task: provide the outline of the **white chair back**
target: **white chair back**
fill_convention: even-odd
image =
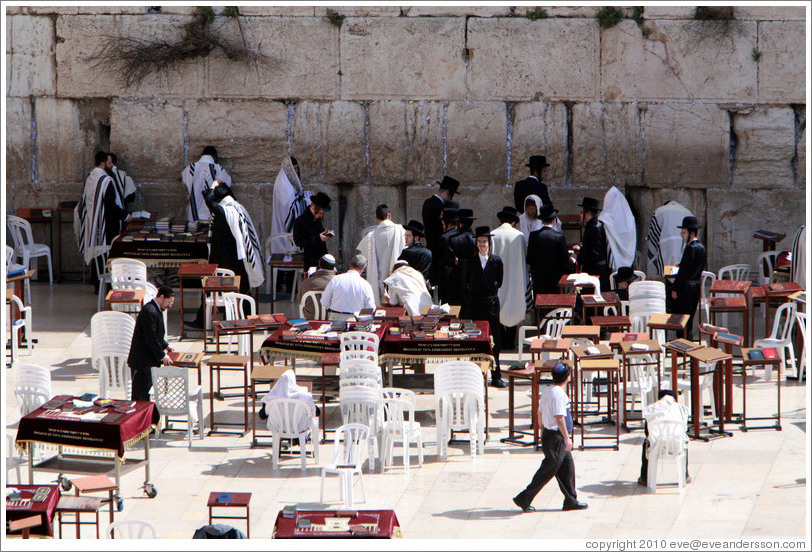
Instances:
[[[378,384],[379,389],[382,384],[382,375],[381,370],[377,363],[371,360],[359,359],[349,359],[340,363],[339,368],[339,379],[341,386],[346,381],[359,378],[371,380]]]
[[[22,418],[38,408],[48,401],[51,397],[50,386],[46,386],[33,383],[25,383],[21,384],[17,383],[14,392]]]
[[[377,363],[378,357],[379,337],[375,334],[370,332],[352,331],[341,333],[340,342],[340,361],[352,359],[364,359],[371,360]]]
[[[339,403],[342,420],[342,424],[350,424],[355,423],[362,424],[369,428],[369,447],[370,471],[374,471],[374,458],[373,449],[380,435],[381,417],[379,406],[379,401],[382,395],[380,387],[374,387],[367,385],[344,385],[339,388]]]
[[[123,312],[103,311],[93,315],[91,319],[91,366],[98,371],[102,362],[102,357],[112,355],[122,355],[126,359],[129,353],[136,321],[129,315]]]
[[[281,398],[276,398],[266,402],[267,427],[271,432],[273,437],[272,470],[278,469],[279,453],[281,446],[281,439],[299,439],[301,462],[301,469],[306,471],[306,444],[309,436],[312,442],[314,459],[318,465],[319,460],[317,440],[318,430],[318,420],[305,401],[297,399]]]
[[[736,280],[743,281],[750,280],[750,264],[733,264],[720,268],[717,274],[719,280]]]
[[[540,322],[539,336],[551,338],[560,338],[564,326],[572,321],[572,308],[557,308],[544,316]]]
[[[22,249],[27,245],[34,245],[33,235],[30,223],[24,219],[13,215],[7,215],[7,223],[14,245],[15,252],[18,256],[22,256]]]
[[[199,426],[199,438],[203,440],[204,432],[202,390],[199,386],[190,393],[189,388],[189,369],[173,366],[151,367],[154,393],[154,402],[160,415],[168,417],[186,415],[188,425],[188,440],[190,449],[192,445],[192,437],[195,421]]]
[[[250,315],[255,315],[257,311],[256,303],[253,297],[247,295],[234,292],[227,292],[222,294],[222,299],[225,310],[225,314],[226,320],[231,320],[244,319]],[[237,355],[251,356],[250,345],[250,336],[246,334],[241,334],[236,336],[237,340]],[[228,336],[228,351],[231,352],[232,338],[235,336]]]
[[[648,486],[652,489],[656,489],[659,460],[672,457],[676,462],[677,476],[680,491],[685,483],[685,476],[686,452],[688,441],[686,431],[688,415],[688,408],[677,403],[676,407],[665,412],[659,412],[643,411],[647,422],[649,434],[648,438],[650,445],[648,452],[649,463],[647,477]]]
[[[757,283],[762,285],[771,283],[777,257],[780,252],[774,251],[769,251],[760,254],[757,259],[756,263],[758,272],[757,277]]]
[[[141,289],[143,286],[136,286],[135,283],[144,283],[148,281],[146,264],[140,260],[125,258],[115,258],[110,263],[110,270],[112,282],[115,289]]]
[[[795,319],[797,314],[797,304],[791,301],[781,305],[777,310],[773,324],[770,339],[776,339],[782,341],[789,341],[790,333],[795,323]]]
[[[304,313],[304,309],[307,302],[311,302],[313,304],[314,316],[314,320],[327,320],[327,309],[322,305],[321,300],[324,291],[318,291],[312,290],[305,293],[302,297],[299,307],[299,314],[300,318],[305,318]]]
[[[127,362],[128,354],[114,353],[109,354],[100,354],[93,358],[94,367],[99,373],[99,396],[102,398],[117,398],[128,400],[131,398],[132,383],[131,380],[131,372]]]
[[[335,430],[332,465],[337,465],[352,466],[357,469],[360,469],[364,459],[364,443],[369,441],[370,433],[369,427],[360,423],[345,423]]]
[[[617,289],[617,271],[611,273],[609,278],[611,291]],[[633,270],[634,274],[637,278],[637,281],[642,281],[646,280],[646,273],[640,270]]]
[[[796,324],[798,325],[801,338],[801,349],[798,357],[796,374],[799,382],[803,381],[806,364],[806,340],[807,316],[805,312],[796,312]]]
[[[439,455],[444,461],[447,457],[447,445],[451,431],[468,430],[471,442],[471,457],[475,456],[478,450],[484,453],[484,380],[481,370],[476,364],[466,361],[450,361],[439,366],[435,372],[434,383]]]
[[[31,385],[43,387],[49,395],[51,392],[51,376],[49,368],[37,365],[29,364],[18,364],[15,368],[15,385]]]
[[[8,272],[10,266],[11,265],[14,258],[14,248],[10,246],[6,245],[6,268]]]
[[[156,528],[150,522],[139,520],[121,520],[110,524],[105,533],[108,539],[157,539],[158,537]]]

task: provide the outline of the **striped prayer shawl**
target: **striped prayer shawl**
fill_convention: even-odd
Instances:
[[[682,249],[682,240],[678,226],[680,225],[684,217],[692,214],[689,210],[677,202],[669,201],[668,203],[656,209],[652,217],[649,230],[646,238],[647,244],[648,271],[650,275],[652,267],[656,275],[663,276],[665,265],[676,265],[680,261]]]
[[[187,216],[189,221],[210,219],[211,214],[203,198],[203,193],[215,179],[226,185],[231,186],[231,178],[228,174],[220,165],[216,164],[211,156],[205,154],[198,161],[187,166],[182,173],[182,179],[189,195],[189,204],[187,210]]]
[[[805,226],[801,226],[798,230],[793,240],[791,255],[790,280],[798,283],[806,289],[807,288],[806,277],[806,258]]]
[[[249,278],[249,284],[251,288],[261,285],[264,280],[264,270],[259,237],[248,213],[243,206],[232,197],[228,196],[219,201],[222,206],[229,226],[235,239],[237,250],[237,258],[243,260],[245,268]]]
[[[104,198],[108,186],[116,186],[112,179],[103,169],[95,168],[86,178],[82,197],[74,212],[74,229],[76,233],[79,249],[87,265],[100,253],[99,248],[106,246],[106,228]]]

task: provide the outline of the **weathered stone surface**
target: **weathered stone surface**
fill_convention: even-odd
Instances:
[[[567,17],[574,18],[595,18],[601,8],[594,6],[554,7],[550,6],[545,8],[549,17],[554,17],[563,18]],[[526,10],[532,8],[526,7],[515,7],[515,14],[524,16],[526,14]]]
[[[763,21],[776,20],[805,20],[806,16],[806,11],[803,6],[753,6],[741,5],[734,7],[734,15],[736,19],[751,19]]]
[[[364,131],[366,117],[364,108],[360,103],[343,101],[325,103],[308,101],[299,103],[295,108],[291,129],[291,153],[298,159],[305,187],[311,184],[364,183],[368,181]]]
[[[305,6],[290,5],[286,6],[239,6],[240,15],[249,16],[271,16],[294,17],[313,17],[316,9],[312,6]]]
[[[716,22],[690,21],[650,21],[646,24],[654,32],[648,37],[643,37],[640,30],[633,21],[624,21],[614,27],[604,30],[601,42],[601,83],[603,97],[607,100],[637,100],[698,99],[740,101],[756,100],[757,90],[757,64],[752,61],[752,52],[756,45],[756,23],[740,21],[732,23],[730,34],[725,37],[717,33],[707,36],[711,31],[708,25]]]
[[[525,18],[469,19],[467,45],[470,57],[467,89],[471,99],[502,100],[552,99],[556,98],[577,99],[592,99],[597,97],[599,86],[598,59],[599,29],[596,21],[581,19],[531,21]]]
[[[148,7],[146,6],[79,6],[77,12],[80,15],[141,15],[147,13]]]
[[[653,6],[644,6],[644,18],[648,20],[659,19],[693,19],[695,10],[695,6],[677,6],[653,5]]]
[[[11,36],[6,46],[11,45],[10,68],[7,74],[7,92],[9,96],[53,95],[55,91],[55,71],[53,54],[54,46],[53,20],[48,17],[27,16],[22,15],[7,18],[7,29],[11,28]]]
[[[186,210],[189,200],[188,193],[180,180],[178,171],[178,178],[173,182],[162,183],[144,182],[140,183],[144,209],[152,213],[157,217],[178,217],[185,221],[186,215]]]
[[[341,90],[343,99],[426,99],[450,100],[463,98],[465,89],[465,65],[462,56],[464,36],[464,20],[453,18],[347,18],[341,29]]]
[[[150,75],[139,85],[133,88],[125,88],[120,82],[117,75],[107,65],[102,69],[94,68],[95,61],[87,59],[100,53],[99,48],[112,37],[125,36],[147,39],[158,38],[166,40],[180,37],[180,26],[187,22],[188,18],[156,14],[137,17],[103,16],[61,16],[57,18],[56,31],[57,95],[64,97],[136,96],[141,97],[170,96],[195,97],[201,94],[203,79],[203,61],[186,62],[181,66]]]
[[[219,52],[210,56],[207,65],[207,95],[218,97],[305,98],[324,99],[338,98],[339,88],[339,31],[323,18],[263,18],[253,17],[242,20],[242,30],[249,47],[277,61],[274,66],[262,66],[250,67],[245,64],[229,60]],[[234,20],[220,19],[216,26],[223,36],[239,38],[239,30]]]
[[[795,151],[794,111],[788,107],[757,106],[752,110],[744,112],[734,113],[734,131],[736,135],[736,145],[733,174],[733,187],[738,188],[752,188],[757,189],[794,187],[794,179],[792,161]]]
[[[576,103],[573,107],[573,169],[572,182],[576,185],[596,186],[605,185],[613,185],[618,187],[641,184],[643,167],[643,144],[640,125],[640,116],[636,104],[626,103]]]
[[[31,178],[31,104],[29,98],[7,98],[6,102],[6,162],[5,173],[7,181],[29,182]]]
[[[552,192],[565,186],[567,173],[567,115],[566,106],[560,102],[522,102],[515,105],[513,109],[513,127],[511,147],[511,159],[510,182],[512,184],[527,177],[529,170],[525,167],[531,155],[545,155],[550,166],[545,169],[544,179],[550,191],[553,202],[558,203]]]
[[[103,99],[69,100],[53,98],[36,98],[34,105],[36,128],[36,177],[38,181],[82,181],[93,165],[93,157],[99,149],[106,150],[109,144],[109,100]]]
[[[511,7],[507,6],[432,6],[416,6],[404,7],[402,11],[404,16],[411,17],[464,17],[469,16],[486,18],[489,17],[506,17],[511,15]]]
[[[663,103],[649,106],[643,116],[645,139],[645,178],[647,186],[655,188],[672,186],[687,187],[729,187],[729,120],[727,112],[712,104]]]
[[[220,164],[228,171],[234,182],[273,182],[283,159],[287,152],[287,142],[286,133],[288,114],[287,106],[280,102],[254,101],[199,101],[185,101],[184,108],[187,112],[187,133],[189,138],[188,162],[195,162],[206,144],[217,147]]]
[[[137,182],[178,182],[184,165],[183,107],[179,100],[135,100],[115,99],[110,106],[110,150],[116,153],[119,159],[119,165]]]
[[[439,102],[374,101],[369,105],[370,183],[374,186],[389,186],[403,183],[422,184],[441,178],[443,163],[443,104]]]
[[[803,131],[800,131],[796,137],[797,147],[796,185],[801,189],[805,189],[806,183],[806,144],[805,121],[805,106],[800,109],[799,123]]]
[[[315,9],[315,16],[326,16],[327,7],[331,9],[335,12],[346,17],[399,17],[401,14],[401,8],[398,6],[317,6]]]
[[[66,15],[78,13],[78,7],[74,6],[64,6],[56,4],[52,6],[10,6],[6,8],[7,15],[15,15],[19,14],[24,15],[39,15],[62,14]]]
[[[446,136],[446,172],[460,181],[462,193],[466,193],[471,185],[502,186],[507,183],[507,114],[505,104],[501,102],[451,102],[448,106]]]
[[[804,103],[806,94],[805,83],[805,22],[764,22],[759,24],[759,36],[758,47],[762,54],[758,64],[759,86],[759,100],[783,103]]]

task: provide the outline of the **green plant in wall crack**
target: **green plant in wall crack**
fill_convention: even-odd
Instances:
[[[605,6],[597,14],[598,22],[601,28],[610,28],[620,23],[623,18],[623,15],[621,11],[615,7]]]
[[[548,15],[547,11],[542,7],[534,7],[536,8],[526,10],[526,17],[531,21],[535,21],[541,19],[547,19]]]
[[[334,11],[327,7],[326,12],[326,17],[329,22],[337,28],[341,28],[346,17],[346,16],[340,14]]]
[[[753,48],[752,53],[752,59],[755,63],[759,62],[762,56],[762,52],[757,49],[758,48]]]

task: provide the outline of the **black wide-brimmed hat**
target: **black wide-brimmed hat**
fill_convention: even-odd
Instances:
[[[552,203],[543,203],[537,217],[543,221],[553,219],[558,215],[559,211],[555,209]]]
[[[681,229],[696,230],[700,228],[698,223],[698,219],[694,216],[685,216],[681,225],[677,227]]]
[[[467,208],[459,209],[458,214],[460,220],[471,221],[475,220],[474,214],[472,209]]]
[[[419,221],[412,219],[414,220],[410,220],[404,228],[411,231],[415,236],[425,237],[425,229],[423,224]]]
[[[504,206],[502,210],[497,213],[497,218],[501,221],[515,222],[519,222],[520,218],[518,212],[515,207],[511,206]]]
[[[530,157],[529,162],[525,165],[532,170],[539,168],[545,168],[550,166],[546,160],[546,156],[542,155],[534,155]]]
[[[330,205],[331,201],[330,197],[326,194],[322,192],[319,192],[311,197],[311,203],[324,210],[328,212],[331,208]]]
[[[485,236],[488,237],[492,237],[493,235],[489,226],[478,226],[475,231],[475,236],[477,237],[481,237]]]
[[[638,277],[635,273],[633,267],[627,266],[622,266],[624,267],[619,267],[615,276],[616,283],[625,282],[632,282],[637,281]]]
[[[588,197],[584,197],[581,204],[579,202],[578,206],[595,211],[600,211],[601,209],[600,205],[600,201],[594,198]]]
[[[439,184],[441,189],[446,189],[454,193],[459,193],[458,189],[460,185],[459,181],[447,175],[444,175],[441,181],[438,181],[437,184]]]
[[[454,207],[445,207],[442,213],[442,220],[446,222],[458,222],[459,218],[458,213],[458,209]]]

